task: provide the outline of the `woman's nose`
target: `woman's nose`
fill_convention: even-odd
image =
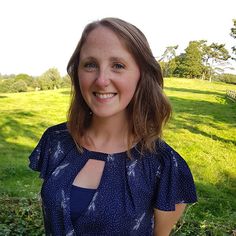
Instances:
[[[96,84],[97,85],[101,87],[107,87],[110,83],[110,74],[108,70],[106,69],[100,69],[98,72],[97,77],[95,82]]]

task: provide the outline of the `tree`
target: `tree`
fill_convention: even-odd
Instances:
[[[235,40],[236,38],[236,19],[233,19],[233,25],[234,25],[231,29],[230,37],[231,35]],[[232,52],[235,56],[234,58],[234,56],[230,57],[234,60],[236,60],[236,49],[236,45],[232,47]]]
[[[38,78],[38,82],[40,90],[48,90],[53,89],[54,86],[52,80],[46,76],[43,75]]]
[[[176,64],[176,67],[173,73],[175,75],[173,76],[180,77],[185,77],[185,71],[184,62],[186,54],[184,53],[179,54],[181,55],[176,56],[175,60]]]
[[[176,58],[176,50],[178,49],[178,45],[174,46],[168,46],[162,56],[160,60],[159,61],[161,65],[164,77],[170,77],[172,76],[174,71],[176,67],[175,56]]]
[[[15,81],[23,80],[21,81],[24,81],[27,85],[27,86],[31,87],[32,83],[33,83],[33,79],[32,76],[31,76],[27,74],[18,74],[17,76],[16,74]]]
[[[0,82],[0,92],[5,93],[11,92],[11,87],[14,82],[15,82],[14,78],[10,78],[6,79],[2,79]]]
[[[224,66],[225,63],[230,57],[228,50],[225,48],[225,44],[221,44],[213,43],[211,45],[207,46],[206,43],[204,43],[200,46],[202,46],[202,55],[203,61],[205,64],[205,74],[207,71],[210,82],[212,80],[212,76],[218,72],[218,71],[222,72],[224,70],[222,66]]]
[[[40,90],[40,87],[39,78],[35,77],[37,78],[34,78],[32,83],[31,86],[33,89],[37,91],[38,90]]]
[[[63,88],[70,87],[71,85],[71,80],[69,76],[70,75],[64,75],[66,76],[62,77],[62,81],[61,86]]]
[[[188,46],[185,50],[185,53],[180,54],[177,58],[176,56],[176,68],[173,74],[179,77],[194,78],[200,78],[202,74],[203,68],[202,58],[202,54],[200,49],[200,45],[199,41],[190,41]]]
[[[50,68],[40,76],[38,80],[40,87],[41,90],[56,89],[61,87],[62,80],[59,71],[55,68]]]
[[[11,86],[12,88],[12,86],[15,82],[15,75],[13,74],[9,75],[1,75],[0,88],[0,92],[5,93],[12,92],[16,92],[15,90],[13,91],[12,90]]]
[[[27,86],[26,82],[22,80],[17,80],[19,81],[16,81],[12,84],[10,90],[11,88],[11,92],[26,92],[27,90]]]

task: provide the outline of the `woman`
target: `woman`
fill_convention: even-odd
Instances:
[[[162,127],[170,117],[171,109],[169,102],[163,93],[163,80],[160,67],[153,56],[147,41],[142,32],[131,24],[116,18],[106,18],[87,25],[77,46],[68,64],[67,69],[72,81],[73,89],[73,94],[67,122],[48,128],[30,157],[30,167],[34,170],[40,171],[40,177],[44,179],[41,194],[46,235],[155,235],[162,236],[169,235],[172,228],[182,214],[187,203],[192,203],[196,201],[196,193],[191,173],[186,163],[181,156],[161,139]]]

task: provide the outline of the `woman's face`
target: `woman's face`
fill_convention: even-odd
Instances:
[[[133,57],[129,52],[122,41],[118,38],[114,32],[105,27],[99,26],[99,27],[90,32],[86,40],[81,49],[78,72],[81,93],[88,106],[89,106],[94,115],[98,117],[103,117],[124,116],[127,105],[129,104],[135,92],[137,84],[140,78],[140,71],[138,66]]]

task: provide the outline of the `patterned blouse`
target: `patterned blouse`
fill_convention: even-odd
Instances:
[[[166,211],[174,211],[176,203],[192,203],[197,201],[195,186],[193,180],[189,167],[181,156],[162,140],[157,141],[156,153],[148,153],[140,154],[139,143],[130,150],[132,158],[128,158],[127,153],[123,152],[111,154],[91,151],[84,148],[82,154],[78,151],[74,142],[66,127],[66,122],[58,125],[48,128],[44,133],[37,146],[29,157],[30,161],[29,168],[40,172],[40,177],[44,179],[42,186],[41,193],[42,205],[46,235],[64,236],[81,235],[108,235],[134,235],[136,236],[153,235],[153,230],[154,222],[153,218],[154,208]],[[73,225],[71,217],[70,196],[72,184],[76,176],[90,158],[105,161],[105,165],[100,183],[91,201],[86,209]]]

